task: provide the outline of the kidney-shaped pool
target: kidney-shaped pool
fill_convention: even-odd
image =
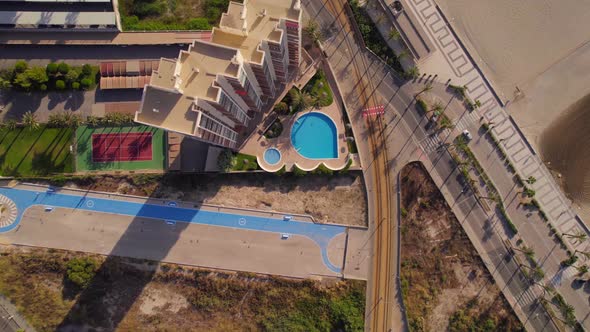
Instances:
[[[337,130],[334,121],[328,116],[322,113],[316,112],[310,112],[299,117],[293,125],[291,132],[291,143],[299,154],[304,157],[310,159],[332,159],[338,157],[338,151]]]

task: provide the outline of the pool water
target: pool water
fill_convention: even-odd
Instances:
[[[337,130],[334,121],[328,116],[322,113],[312,112],[299,117],[293,125],[291,132],[291,140],[292,144],[298,153],[302,156],[309,159],[332,159],[338,157],[338,153]]]
[[[268,164],[273,165],[277,164],[279,162],[281,158],[281,154],[279,150],[275,148],[268,148],[264,153],[264,159]]]

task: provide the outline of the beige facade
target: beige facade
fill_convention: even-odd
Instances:
[[[145,86],[141,107],[135,116],[137,122],[189,135],[214,144],[230,148],[237,148],[239,134],[247,130],[250,119],[278,94],[277,89],[287,82],[290,74],[297,70],[300,59],[301,35],[301,17],[300,0],[245,0],[243,4],[230,2],[227,13],[223,13],[219,28],[214,28],[211,37],[211,42],[195,41],[187,51],[181,51],[177,59],[161,59],[158,70],[153,73],[149,85]]]

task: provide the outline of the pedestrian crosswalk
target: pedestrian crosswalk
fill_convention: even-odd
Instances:
[[[465,114],[460,117],[455,126],[456,129],[462,132],[463,130],[467,129],[473,125],[474,123],[478,123],[480,118],[477,112],[473,111]]]
[[[526,306],[532,303],[537,300],[538,296],[535,291],[533,287],[529,287],[523,292],[522,292],[517,300],[517,303],[521,306]]]
[[[434,132],[419,142],[421,148],[426,154],[431,153],[439,151],[443,148],[443,140],[448,138],[451,131],[450,129],[446,129],[439,133]]]
[[[570,267],[560,269],[551,279],[549,284],[553,287],[559,286],[565,280],[567,280],[573,278],[578,272],[576,268],[572,266],[568,266]]]

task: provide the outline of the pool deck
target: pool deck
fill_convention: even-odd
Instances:
[[[345,167],[348,161],[349,155],[348,146],[345,137],[345,125],[342,117],[342,113],[338,106],[336,99],[331,105],[317,109],[311,109],[307,111],[298,113],[293,116],[278,116],[283,126],[283,131],[278,138],[268,139],[262,136],[257,139],[250,139],[243,147],[240,152],[257,156],[258,163],[263,169],[270,172],[274,172],[280,170],[284,165],[289,170],[295,165],[303,170],[310,171],[315,169],[322,163],[327,167],[333,170],[339,170]],[[308,159],[299,154],[291,142],[291,132],[293,124],[302,116],[310,112],[319,112],[327,115],[334,121],[337,131],[338,153],[338,158],[328,159]],[[273,165],[268,164],[264,159],[264,152],[271,147],[277,148],[281,153],[281,159],[277,164]]]
[[[358,263],[349,263],[350,258],[345,257],[347,250],[364,252],[364,238],[368,235],[366,230],[353,229],[355,235],[351,238],[348,227],[314,223],[312,217],[294,214],[289,222],[284,220],[285,214],[280,213],[212,206],[95,192],[19,184],[13,187],[0,187],[0,194],[14,202],[17,210],[12,224],[0,228],[0,243],[64,249],[110,255],[118,255],[166,262],[214,268],[256,272],[303,278],[318,276],[342,277],[349,274],[347,269],[341,270],[345,261],[350,268],[350,278],[366,279],[367,268],[363,264],[366,259],[357,257]],[[283,239],[282,234],[289,234],[288,239]],[[353,243],[353,248],[347,248],[349,243]],[[358,269],[358,264],[362,264],[362,269]]]

